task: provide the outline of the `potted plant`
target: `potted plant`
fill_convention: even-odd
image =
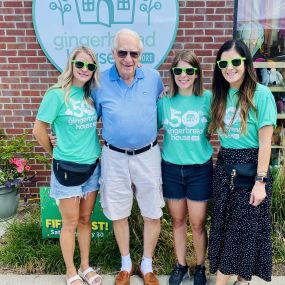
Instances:
[[[16,213],[18,207],[20,195],[19,192],[19,188],[30,184],[35,176],[35,173],[31,171],[31,164],[32,160],[36,159],[42,162],[46,162],[48,160],[44,156],[34,152],[34,146],[33,142],[27,140],[27,133],[22,134],[24,135],[10,137],[6,136],[3,131],[0,130],[0,201],[0,220],[8,219]]]

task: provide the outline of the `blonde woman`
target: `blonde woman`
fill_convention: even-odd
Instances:
[[[94,51],[87,47],[81,45],[71,53],[66,67],[62,74],[58,77],[58,82],[47,91],[40,106],[34,127],[33,133],[41,146],[53,157],[53,164],[51,176],[51,189],[50,196],[57,200],[62,218],[62,226],[60,238],[60,244],[66,267],[66,285],[83,285],[83,280],[90,285],[101,285],[102,278],[89,265],[89,255],[91,236],[91,227],[90,220],[99,187],[98,181],[100,174],[100,167],[98,161],[101,150],[96,130],[97,114],[90,95],[91,89],[97,86],[99,74],[98,64]],[[78,273],[73,262],[74,253],[76,228],[78,232],[78,241],[80,249],[81,264]],[[49,126],[57,137],[57,145],[53,149],[48,136]]]

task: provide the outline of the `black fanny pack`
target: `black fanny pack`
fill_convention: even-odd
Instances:
[[[226,164],[222,163],[223,168],[227,175],[230,179],[230,184],[232,188],[236,187],[241,188],[251,188],[253,187],[255,183],[255,179],[257,172],[257,164],[253,163],[239,164]]]
[[[87,181],[94,172],[99,160],[97,159],[95,163],[93,164],[81,164],[68,161],[59,160],[53,159],[53,170],[56,177],[59,183],[65,186],[77,186],[82,184]]]

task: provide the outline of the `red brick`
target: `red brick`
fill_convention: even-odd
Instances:
[[[3,6],[6,7],[13,7],[11,8],[18,7],[23,7],[22,2],[23,1],[19,1],[19,0],[17,1],[3,1]]]
[[[20,23],[16,23],[16,27],[20,29],[24,29],[33,28],[32,22],[18,22]]]
[[[7,58],[5,57],[0,57],[0,64],[3,64],[8,62]]]
[[[18,55],[21,56],[30,56],[28,57],[33,56],[37,56],[37,52],[34,50],[18,50]]]
[[[12,127],[8,128],[7,127],[6,132],[9,136],[9,134],[15,135],[19,135],[23,134],[24,130],[23,129],[19,129],[11,128]]]
[[[21,83],[39,83],[40,79],[41,78],[33,77],[21,77]],[[42,82],[42,79],[41,80]]]
[[[34,36],[35,38],[35,31],[31,29],[29,30],[25,30],[25,35],[28,36]]]
[[[14,9],[12,8],[0,8],[0,11],[1,15],[12,14],[14,14]]]
[[[2,77],[1,80],[3,83],[18,83],[20,82],[20,78],[16,77]]]
[[[2,50],[1,52],[1,56],[14,57],[17,55],[17,51],[15,50]]]
[[[18,122],[20,123],[13,123],[13,127],[15,128],[30,129],[34,126],[33,125],[32,123],[24,123]]]
[[[22,96],[38,96],[42,93],[38,92],[40,91],[36,91],[32,90],[34,91],[28,90],[22,90],[21,93]]]
[[[17,14],[28,15],[30,16],[31,12],[32,12],[30,8],[22,8],[18,9],[19,8],[15,9],[15,13]]]
[[[31,116],[32,112],[29,110],[13,110],[13,114],[17,116],[23,116],[23,117],[27,116]]]
[[[206,5],[205,1],[191,0],[193,1],[186,1],[186,7],[205,7]]]
[[[233,9],[231,8],[216,8],[215,11],[216,14],[233,14]]]
[[[17,50],[26,49],[26,44],[20,43],[8,43],[7,45],[7,49],[11,50],[15,50],[13,49]]]
[[[195,22],[194,24],[194,28],[206,28],[204,29],[212,28],[214,27],[214,23],[212,22]]]
[[[192,24],[188,22],[180,22],[179,25],[179,29],[189,29],[193,27],[193,24]]]
[[[5,30],[6,29],[14,29],[15,27],[15,23],[11,22],[3,22],[2,20],[1,25],[1,29]]]
[[[4,18],[5,22],[22,22],[24,21],[24,17],[20,15],[11,15],[7,16],[4,16]]]
[[[0,36],[0,42],[6,42],[7,43],[16,42],[16,37],[9,36],[11,37],[4,36]]]
[[[6,32],[7,36],[15,35],[16,36],[24,36],[25,34],[25,32],[26,31],[17,29],[13,30],[8,30],[7,28]]]
[[[28,62],[31,63],[47,63],[47,58],[45,57],[28,57]]]
[[[9,75],[12,76],[19,76],[20,77],[27,76],[27,71],[23,71],[21,70],[17,71],[11,70],[10,72],[9,70]]]
[[[233,27],[233,23],[227,22],[215,22],[214,25],[214,27],[220,29],[220,28],[224,29],[227,28],[231,28]]]
[[[5,97],[0,97],[0,103],[11,103],[11,98]],[[2,108],[1,111],[2,113]]]
[[[217,21],[225,21],[225,15],[206,15],[206,21],[214,21],[212,22]]]
[[[2,95],[5,96],[18,96],[20,95],[20,91],[18,90],[11,90],[11,88],[8,89],[10,90],[2,90]]]
[[[27,58],[25,57],[10,57],[9,59],[9,63],[25,63],[27,62]]]
[[[205,35],[211,36],[215,36],[217,35],[219,36],[224,35],[225,31],[226,30],[220,29],[207,29],[209,30],[205,30]]]
[[[207,7],[225,7],[225,1],[207,1]]]
[[[37,64],[21,64],[21,69],[26,70],[37,70],[39,67],[39,65]]]
[[[12,111],[10,110],[2,110],[1,108],[1,115],[4,116],[11,116],[12,115]]]
[[[8,71],[6,71],[0,70],[0,77],[4,76],[8,76]]]

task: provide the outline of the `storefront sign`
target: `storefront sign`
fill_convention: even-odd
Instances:
[[[111,51],[113,39],[116,32],[122,28],[129,28],[138,32],[144,45],[144,51],[141,62],[145,65],[156,68],[162,63],[168,54],[172,46],[175,39],[178,26],[179,15],[178,10],[179,9],[178,0],[66,0],[49,0],[45,1],[33,0],[33,23],[37,38],[44,52],[53,65],[58,69],[62,70],[66,63],[66,59],[73,48],[79,45],[86,45],[94,49],[97,55],[102,70],[108,68],[113,62]]]
[[[42,234],[43,238],[59,238],[62,225],[62,221],[60,213],[57,205],[54,199],[49,197],[49,193],[50,189],[49,187],[40,187],[41,214]],[[104,238],[112,229],[112,222],[106,218],[102,211],[99,201],[101,197],[97,196],[97,200],[91,218],[91,230],[92,238]]]

